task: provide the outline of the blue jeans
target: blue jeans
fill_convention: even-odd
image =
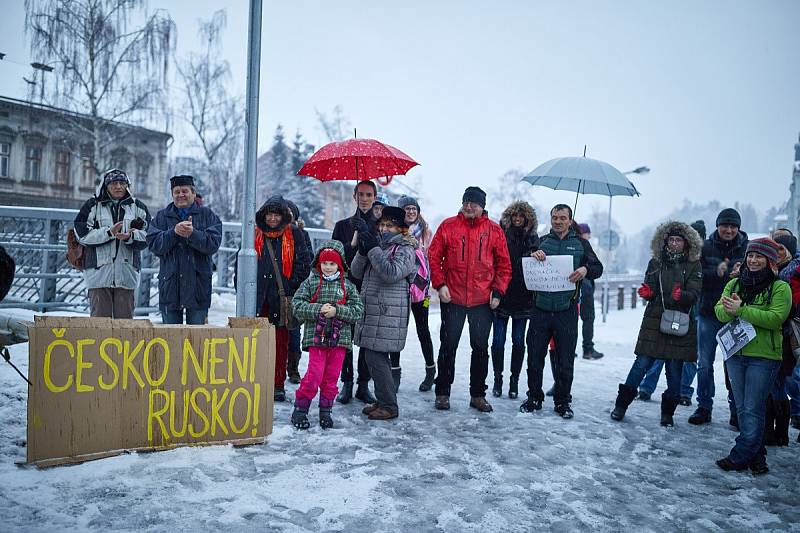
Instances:
[[[775,381],[781,361],[742,355],[734,355],[725,362],[736,406],[739,425],[739,433],[736,442],[729,455],[730,460],[738,465],[749,465],[760,456],[767,455],[763,445],[763,436],[765,421],[766,401]]]
[[[715,393],[714,371],[713,366],[715,359],[717,344],[716,335],[723,324],[715,318],[699,315],[697,322],[698,355],[697,370],[697,399],[698,405],[711,411],[713,407],[713,400]],[[732,404],[731,409],[736,409]]]
[[[648,370],[644,378],[639,385],[639,390],[652,395],[655,390],[664,364],[664,360],[656,359]],[[680,397],[692,398],[693,390],[691,384],[697,371],[697,366],[695,362],[684,362],[682,372],[680,388]]]
[[[500,351],[504,350],[507,333],[507,328],[509,317],[498,317],[495,313],[492,323],[492,340],[491,351]],[[526,332],[527,318],[511,318],[512,326],[512,345],[524,347]]]
[[[792,374],[786,377],[785,382],[787,393],[790,399],[791,411],[791,416],[800,416],[800,365],[797,365]]]
[[[204,325],[208,314],[208,309],[185,309],[186,315],[186,325]],[[184,316],[184,309],[173,310],[169,310],[162,307],[160,309],[163,324],[183,324]]]
[[[683,362],[679,360],[675,360],[671,359],[667,360],[656,359],[652,357],[641,355],[637,355],[624,384],[630,387],[637,387],[641,382],[647,371],[657,364],[661,367],[666,367],[667,387],[665,394],[677,401],[679,397]]]

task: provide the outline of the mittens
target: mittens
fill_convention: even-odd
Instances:
[[[646,283],[643,283],[637,291],[638,295],[642,298],[648,300],[653,298],[654,293],[650,286]]]

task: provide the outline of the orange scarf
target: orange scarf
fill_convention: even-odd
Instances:
[[[266,232],[266,238],[277,239],[283,237],[281,240],[281,265],[283,277],[288,280],[291,276],[293,268],[294,250],[294,240],[291,225],[287,225],[283,229],[269,232]],[[260,259],[262,255],[264,244],[264,232],[257,227],[256,228],[254,247]]]

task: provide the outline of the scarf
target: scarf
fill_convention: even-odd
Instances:
[[[686,254],[682,251],[674,252],[669,250],[669,248],[665,246],[663,252],[662,256],[665,262],[673,264],[677,263],[683,260]]]
[[[337,301],[337,305],[345,305],[347,298],[347,294],[344,279],[340,274],[340,271],[337,272],[329,276],[324,275],[320,275],[320,280],[318,284],[317,288],[314,294],[310,300],[311,303],[316,303],[324,281],[333,282],[339,279],[341,284],[342,290],[342,297]],[[328,302],[322,302],[325,303],[330,303]]]
[[[746,266],[743,266],[739,276],[740,296],[744,304],[752,304],[756,296],[766,290],[772,284],[775,279],[775,275],[770,268],[764,268],[755,272],[750,271]]]
[[[264,238],[277,239],[281,239],[281,248],[280,252],[281,266],[283,277],[287,279],[291,277],[293,268],[294,250],[294,241],[293,234],[290,224],[276,231],[263,232],[257,226],[256,230],[254,247],[260,259],[264,246]]]

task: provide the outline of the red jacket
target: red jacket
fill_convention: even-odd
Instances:
[[[453,303],[465,307],[472,307],[489,303],[493,291],[504,294],[511,279],[512,271],[505,235],[501,227],[489,219],[485,213],[479,219],[467,219],[460,212],[457,216],[446,219],[440,225],[430,245],[428,253],[431,270],[431,281],[434,288],[438,289],[444,285],[448,286]]]

